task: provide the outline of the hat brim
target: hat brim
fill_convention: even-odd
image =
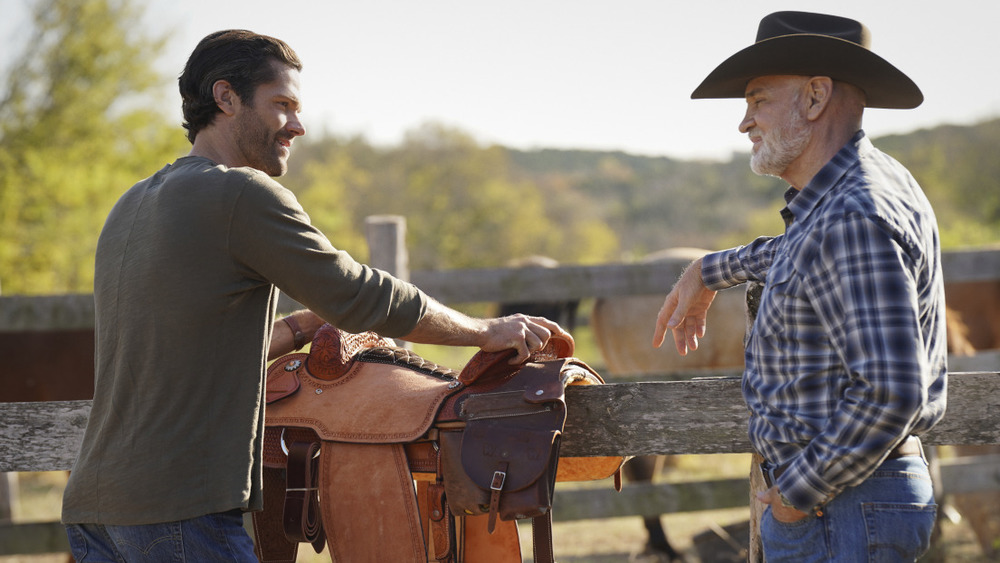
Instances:
[[[823,35],[800,34],[776,37],[758,42],[731,56],[712,71],[690,96],[694,99],[709,98],[744,98],[747,83],[757,77],[775,75],[825,76],[854,85],[866,92],[866,107],[904,109],[915,108],[923,102],[923,94],[911,79],[891,64],[869,50],[850,41]]]

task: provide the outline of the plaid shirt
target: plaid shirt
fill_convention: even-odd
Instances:
[[[701,270],[706,286],[717,290],[749,281],[765,282],[757,317],[747,343],[746,366],[741,388],[750,411],[749,436],[753,445],[769,462],[789,465],[776,484],[793,505],[804,510],[822,504],[845,488],[863,482],[901,440],[930,429],[945,413],[947,365],[944,294],[936,220],[931,207],[914,179],[898,162],[875,148],[861,131],[799,192],[790,188],[782,214],[787,224],[783,236],[763,237],[746,246],[707,255]]]

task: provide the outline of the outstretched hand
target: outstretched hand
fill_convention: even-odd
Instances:
[[[703,338],[706,331],[707,312],[717,293],[705,287],[701,275],[701,259],[699,258],[690,264],[667,296],[658,315],[652,343],[658,349],[664,342],[667,330],[672,330],[676,348],[681,356],[685,356],[689,350],[697,350],[699,338]]]

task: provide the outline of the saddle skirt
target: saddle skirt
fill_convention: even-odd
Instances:
[[[267,371],[264,463],[265,510],[253,516],[260,561],[294,561],[298,542],[311,542],[318,553],[325,543],[334,562],[399,561],[478,561],[521,562],[516,519],[534,518],[536,562],[551,560],[551,503],[555,480],[593,480],[615,476],[618,488],[623,458],[558,458],[558,447],[566,414],[564,390],[567,385],[603,384],[602,377],[572,355],[573,341],[552,338],[548,346],[521,366],[508,364],[514,353],[478,353],[460,372],[432,363],[372,333],[349,334],[327,324],[316,334],[309,352],[288,354],[274,361]]]

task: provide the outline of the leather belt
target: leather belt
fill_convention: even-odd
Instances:
[[[923,449],[919,437],[912,435],[906,438],[890,451],[884,461],[886,461],[908,456],[923,455]],[[774,483],[787,469],[791,462],[790,461],[775,467],[765,460],[761,465],[763,470],[765,481],[768,487],[772,487]]]

